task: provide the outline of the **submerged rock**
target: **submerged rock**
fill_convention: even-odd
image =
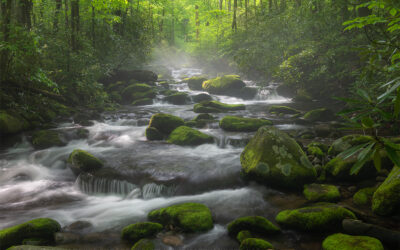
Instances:
[[[194,105],[194,112],[197,113],[220,113],[224,112],[241,110],[245,110],[245,105],[241,104],[226,104],[216,101],[206,101]]]
[[[61,137],[61,135],[58,131],[52,130],[42,130],[34,133],[32,137],[32,143],[35,148],[42,149],[51,147],[56,146],[65,146],[66,144]]]
[[[383,250],[384,248],[381,242],[377,239],[367,236],[355,236],[339,233],[328,236],[323,242],[322,245],[322,250]]]
[[[227,131],[249,132],[256,131],[261,127],[267,125],[272,125],[272,122],[268,120],[264,119],[250,118],[246,118],[234,116],[225,116],[220,122],[219,124],[221,128]]]
[[[348,218],[352,219],[356,219],[354,213],[347,209],[338,205],[330,203],[316,203],[316,204],[298,209],[288,210],[281,211],[276,217],[276,221],[283,226],[290,228],[308,232],[309,231],[320,231],[318,232],[331,231],[340,228],[342,220]]]
[[[185,79],[185,82],[187,82],[189,89],[194,90],[202,90],[202,85],[204,81],[207,81],[207,78],[202,76],[196,76],[194,77],[193,77]]]
[[[0,110],[0,135],[5,135],[14,134],[20,132],[29,128],[29,124],[25,119],[21,118],[11,115],[7,112],[3,111]]]
[[[265,235],[274,234],[280,232],[280,229],[271,222],[265,218],[260,216],[249,216],[245,217],[242,217],[235,220],[229,223],[227,227],[230,236],[233,237],[237,237],[239,232],[244,231],[249,231],[252,233],[264,234]]]
[[[394,166],[388,177],[386,179],[378,188],[373,195],[372,200],[372,208],[373,212],[379,215],[389,215],[397,211],[398,208],[400,208],[400,167]]]
[[[166,227],[170,226],[177,227],[186,232],[200,232],[210,230],[213,226],[213,222],[211,214],[209,208],[202,204],[196,203],[184,203],[182,204],[174,205],[169,207],[158,209],[151,211],[148,215],[149,220],[158,222],[162,224]]]
[[[241,155],[241,163],[244,175],[249,178],[256,180],[266,185],[270,185],[287,188],[302,188],[304,184],[312,182],[316,179],[316,171],[301,148],[294,139],[285,133],[273,127],[261,127],[256,134],[247,145]]]
[[[312,110],[306,113],[303,117],[304,119],[312,122],[321,121],[330,121],[335,119],[334,113],[330,110],[325,108],[322,108],[318,109]]]
[[[68,162],[70,165],[71,170],[77,175],[78,175],[82,172],[91,172],[99,169],[103,167],[103,162],[84,150],[76,149],[69,155]]]
[[[157,113],[152,116],[150,121],[149,126],[150,127],[156,128],[159,132],[165,135],[169,135],[173,130],[180,126],[184,125],[184,120],[176,116],[171,115],[169,114]]]
[[[339,190],[336,186],[332,185],[324,184],[320,184],[312,183],[314,184],[305,185],[303,193],[307,200],[312,201],[323,201],[332,202],[336,201],[340,199],[340,194]]]
[[[267,241],[262,239],[252,238],[248,238],[244,240],[243,240],[240,245],[240,250],[256,250],[254,249],[260,250],[264,250],[273,249],[273,245]]]
[[[158,223],[148,222],[139,222],[141,223],[132,224],[123,228],[122,231],[122,238],[131,242],[134,243],[142,239],[147,238],[153,237],[163,229],[162,225]]]
[[[214,141],[213,137],[209,135],[203,133],[195,129],[185,126],[181,126],[177,128],[169,135],[168,142],[178,145],[183,145],[194,146],[203,144],[208,143],[213,143]]]
[[[134,244],[134,246],[130,249],[133,250],[151,250],[155,249],[155,245],[154,244],[151,240],[147,239],[142,239],[140,240]]]
[[[353,199],[353,203],[357,205],[362,206],[369,205],[371,202],[372,197],[377,188],[375,187],[367,187],[369,188],[364,188],[359,190],[354,194]]]
[[[9,247],[21,244],[24,239],[35,238],[46,240],[53,242],[54,240],[54,233],[58,232],[62,229],[60,225],[57,221],[47,218],[38,218],[12,227],[0,230],[0,249],[6,249]]]

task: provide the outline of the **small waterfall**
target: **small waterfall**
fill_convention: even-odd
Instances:
[[[109,194],[126,195],[130,194],[133,190],[137,189],[137,186],[133,184],[126,181],[116,180],[114,179],[98,178],[90,174],[80,174],[76,180],[75,184],[79,189],[85,193],[90,194]]]
[[[142,198],[146,200],[158,197],[168,197],[173,196],[176,190],[176,187],[174,186],[166,186],[162,184],[159,185],[154,183],[150,183],[145,185],[144,185],[142,189]]]

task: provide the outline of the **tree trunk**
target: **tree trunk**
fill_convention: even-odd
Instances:
[[[228,10],[230,13],[231,9],[231,0],[229,0],[228,3]]]
[[[71,0],[71,43],[72,49],[73,51],[77,51],[79,48],[78,41],[79,29],[80,23],[79,4],[79,0]]]
[[[9,41],[10,32],[11,16],[12,0],[2,0],[1,3],[1,11],[2,21],[1,26],[2,24],[1,30],[3,34],[3,40],[6,45]],[[7,72],[9,57],[9,53],[7,49],[3,49],[0,55],[0,80],[1,82],[5,81],[8,77],[8,73]]]
[[[268,5],[269,9],[270,14],[272,12],[272,8],[273,4],[272,0],[269,0],[269,7]]]
[[[195,7],[196,13],[195,11],[196,25],[196,39],[198,42],[199,38],[199,34],[200,34],[199,28],[200,24],[199,19],[199,7],[197,4]]]
[[[95,25],[95,9],[94,5],[92,5],[91,12],[92,12],[91,21],[91,31],[92,45],[94,49],[96,42],[95,38],[96,40]]]
[[[237,0],[234,0],[234,11],[232,25],[232,30],[236,32],[237,30]]]
[[[58,25],[59,15],[62,5],[62,1],[60,0],[56,0],[56,5],[54,17],[53,26],[54,32],[57,33],[58,31]]]
[[[23,26],[29,30],[30,30],[31,26],[31,13],[33,5],[32,1],[30,0],[20,0],[19,3],[19,23]]]

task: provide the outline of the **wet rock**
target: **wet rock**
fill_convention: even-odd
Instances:
[[[376,238],[389,245],[396,248],[396,249],[400,249],[400,232],[387,229],[383,227],[371,224],[365,223],[359,220],[345,219],[342,223],[343,228],[345,232],[350,234],[357,235],[363,235],[370,236]]]
[[[149,98],[141,98],[143,99],[136,100],[132,102],[133,107],[134,106],[138,106],[149,105],[153,104],[153,99]]]
[[[202,204],[196,203],[184,203],[180,204],[171,206],[164,208],[158,209],[151,211],[148,215],[149,220],[158,222],[162,224],[166,227],[172,226],[180,228],[183,232],[200,232],[209,230],[213,228],[213,222],[211,214],[209,208]]]
[[[207,78],[203,76],[197,76],[193,77],[184,79],[185,82],[187,82],[189,89],[194,90],[202,90],[202,85],[204,81],[207,81]]]
[[[42,149],[57,146],[62,146],[66,145],[66,143],[59,132],[54,130],[43,130],[35,132],[32,136],[32,143],[34,147],[38,149]]]
[[[309,231],[319,231],[317,232],[331,231],[340,228],[342,220],[348,218],[352,219],[356,219],[354,213],[343,207],[335,204],[329,203],[316,203],[316,204],[301,208],[297,209],[281,211],[276,217],[276,221],[283,226],[288,228],[295,229],[308,232]]]
[[[318,137],[333,137],[339,133],[336,128],[331,125],[332,124],[325,123],[323,124],[318,124],[314,125],[313,129]]]
[[[29,128],[30,126],[28,122],[24,119],[16,116],[14,115],[10,115],[8,112],[0,110],[0,135],[8,135],[17,133],[25,130]]]
[[[24,239],[31,238],[37,238],[49,240],[51,243],[54,239],[54,233],[59,232],[61,228],[60,224],[56,221],[48,218],[38,218],[12,227],[0,230],[0,235],[1,249],[6,249],[9,247],[21,244]]]
[[[312,110],[306,113],[303,117],[303,119],[313,122],[320,121],[330,121],[335,119],[334,113],[330,110],[325,108],[322,108],[318,109]]]
[[[283,84],[279,85],[276,89],[276,93],[277,91],[278,95],[286,97],[293,97],[295,95],[295,91],[294,91],[293,87],[289,86],[286,84]]]
[[[146,127],[145,135],[147,139],[147,140],[152,141],[162,140],[164,139],[164,135],[157,129],[153,127],[148,127],[147,129]]]
[[[250,118],[246,118],[234,116],[225,116],[220,122],[219,124],[222,129],[227,131],[246,132],[251,132],[256,131],[261,127],[267,125],[272,125],[272,122],[268,120],[264,119]]]
[[[182,105],[186,104],[189,100],[188,94],[181,92],[179,92],[165,97],[163,100],[169,103],[176,105]]]
[[[273,249],[273,245],[267,241],[265,240],[253,238],[248,238],[244,240],[243,240],[240,245],[240,250],[253,250],[255,249],[260,250],[264,250]]]
[[[229,235],[232,237],[237,237],[238,233],[245,230],[252,232],[250,233],[255,233],[267,235],[279,233],[280,231],[279,227],[275,226],[275,225],[265,218],[260,216],[248,216],[246,217],[242,217],[235,220],[229,223],[227,227]]]
[[[127,87],[121,92],[122,100],[123,103],[131,103],[145,98],[152,99],[157,96],[156,95],[156,91],[150,86],[146,84],[132,84]]]
[[[372,200],[372,208],[373,212],[379,215],[389,215],[395,212],[400,206],[400,167],[394,166],[388,177],[386,179],[378,188],[373,195]]]
[[[273,127],[266,127],[261,127],[245,148],[241,155],[241,163],[244,176],[248,178],[256,180],[263,184],[286,188],[303,188],[304,184],[312,182],[316,179],[316,171],[301,148],[296,141],[285,133]]]
[[[137,122],[137,126],[147,126],[150,122],[150,120],[148,119],[139,119]]]
[[[317,142],[311,142],[311,143],[307,145],[307,153],[310,155],[312,155],[320,159],[324,158],[325,154],[327,153],[328,147],[324,144]]]
[[[123,228],[122,233],[122,238],[131,242],[134,243],[142,239],[147,238],[153,237],[163,229],[162,225],[158,223],[148,222],[139,222],[141,223],[132,224]]]
[[[178,117],[172,115],[160,113],[157,113],[152,116],[150,121],[149,126],[150,127],[156,128],[159,132],[165,135],[169,135],[173,130],[180,126],[184,125],[184,120]]]
[[[52,245],[53,243],[54,242],[47,239],[35,238],[27,238],[29,239],[24,239],[22,243],[23,245],[40,246]]]
[[[243,240],[250,238],[254,238],[253,237],[250,231],[246,230],[242,230],[244,231],[241,231],[238,233],[236,238],[240,244]]]
[[[214,141],[213,137],[209,135],[203,133],[199,131],[189,127],[185,126],[181,126],[172,131],[172,132],[169,136],[168,140],[167,141],[173,144],[185,146],[195,146],[208,143],[213,143]]]
[[[332,185],[324,184],[320,184],[312,183],[314,184],[305,185],[303,193],[307,200],[312,201],[321,201],[334,202],[340,199],[340,194],[339,190],[336,186]]]
[[[205,81],[202,84],[202,89],[212,94],[222,95],[237,96],[240,94],[240,90],[245,87],[246,87],[246,85],[241,79],[240,81],[240,76],[234,75],[224,75],[226,76],[219,77]]]
[[[55,237],[55,243],[60,245],[63,244],[67,244],[76,243],[80,241],[81,239],[81,235],[76,233],[66,232],[58,232],[60,233],[55,233],[54,239]]]
[[[95,111],[93,111],[79,110],[77,114],[74,115],[73,119],[75,124],[79,124],[83,126],[90,126],[94,124],[92,120],[97,120],[101,119],[101,117],[99,113]]]
[[[231,111],[241,110],[245,110],[245,105],[241,104],[226,104],[216,101],[207,101],[199,103],[198,103],[194,105],[194,109],[193,109],[195,113],[219,113]]]
[[[90,222],[86,221],[77,221],[73,223],[64,228],[65,231],[82,231],[91,227],[92,227],[92,224]]]
[[[200,114],[196,116],[193,120],[196,121],[204,120],[205,121],[213,121],[215,119],[212,115],[205,113],[201,114]]]
[[[241,99],[248,100],[253,99],[256,95],[258,91],[258,89],[253,87],[246,87],[242,88],[237,96],[238,97],[243,98]]]
[[[162,237],[162,241],[164,244],[176,247],[184,245],[183,244],[182,237],[181,237],[177,235],[166,235]]]
[[[193,101],[196,103],[202,102],[205,101],[210,101],[214,99],[209,95],[204,93],[202,93],[194,96],[192,96]]]
[[[151,240],[147,239],[142,239],[135,243],[131,250],[151,250],[155,249],[155,245],[154,244]]]
[[[323,242],[322,245],[322,250],[339,250],[337,249],[346,250],[384,250],[382,243],[378,240],[374,238],[366,236],[353,236],[339,233],[328,236]]]
[[[274,105],[269,107],[269,111],[270,113],[274,113],[281,114],[279,113],[288,114],[298,114],[302,112],[298,110],[287,106],[282,106]]]
[[[72,171],[77,175],[78,175],[83,172],[92,172],[99,169],[103,167],[103,162],[84,150],[76,149],[69,155],[68,162]]]

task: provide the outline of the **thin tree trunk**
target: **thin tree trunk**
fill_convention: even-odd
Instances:
[[[94,5],[92,5],[91,12],[92,12],[91,21],[91,32],[92,44],[93,48],[95,48],[96,42],[95,24],[95,9]]]
[[[232,25],[232,30],[236,32],[237,30],[237,0],[234,0],[234,11]]]
[[[2,21],[1,25],[2,25],[1,30],[3,34],[3,41],[7,44],[9,41],[10,32],[11,16],[12,0],[5,0],[1,1],[1,11]],[[5,81],[8,77],[7,70],[8,67],[9,53],[7,49],[3,49],[0,55],[0,80],[1,82]]]
[[[199,38],[199,34],[200,34],[199,28],[200,24],[199,19],[199,6],[197,5],[195,5],[195,8],[196,12],[195,10],[196,26],[196,39],[198,42]]]
[[[55,11],[53,24],[53,28],[55,33],[58,32],[58,25],[59,15],[62,5],[62,1],[60,0],[56,0],[56,6]]]
[[[78,38],[80,22],[79,11],[79,0],[71,0],[71,43],[73,51],[77,51],[79,47],[78,42]]]

